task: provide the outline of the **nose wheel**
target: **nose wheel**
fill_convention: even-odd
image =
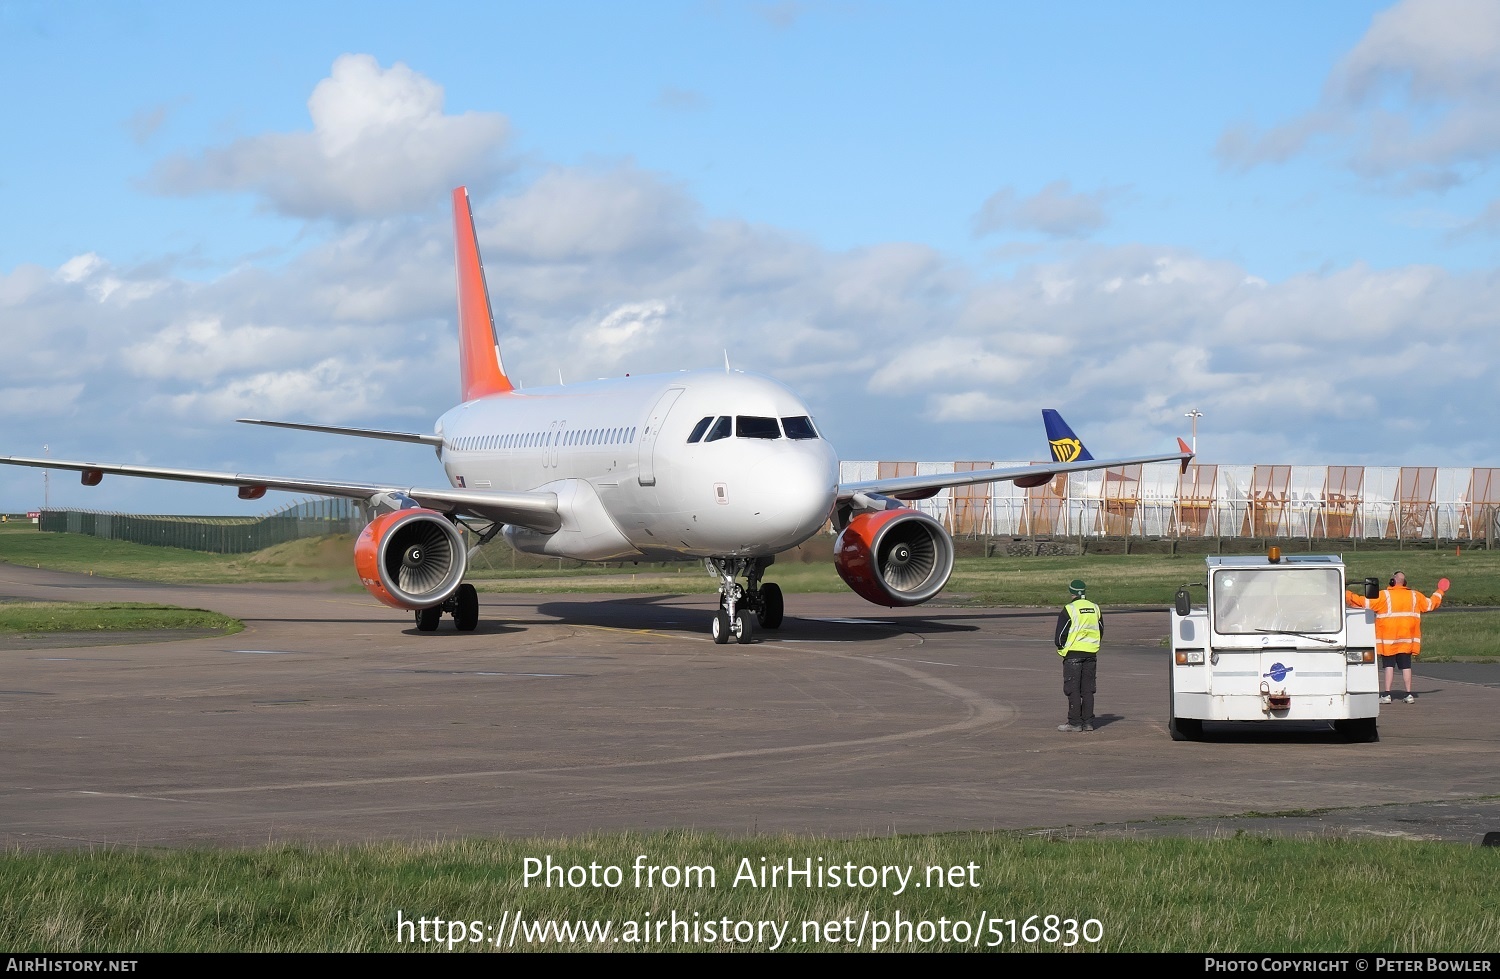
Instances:
[[[733,641],[743,644],[751,643],[756,629],[774,630],[779,628],[784,618],[784,599],[779,585],[761,582],[765,570],[775,559],[771,558],[739,558],[707,559],[706,564],[712,574],[720,580],[719,597],[720,608],[712,621],[711,633],[716,644],[726,644]],[[742,574],[747,579],[743,586],[735,580]]]
[[[743,609],[738,609],[732,617],[726,611],[721,610],[715,614],[711,628],[712,637],[716,644],[727,644],[732,641],[741,644],[748,644],[753,641],[754,629],[752,617]]]

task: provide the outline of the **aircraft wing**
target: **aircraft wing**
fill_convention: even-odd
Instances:
[[[85,485],[95,485],[107,474],[163,479],[239,487],[243,498],[252,499],[269,489],[370,501],[386,495],[404,495],[422,506],[450,514],[477,517],[520,526],[546,533],[554,532],[562,526],[554,493],[500,492],[467,489],[403,487],[399,485],[332,481],[238,473],[10,456],[0,458],[0,464],[81,472]]]
[[[876,494],[907,500],[925,499],[948,487],[1002,481],[1012,481],[1027,487],[1043,485],[1059,474],[1165,461],[1179,462],[1184,468],[1193,457],[1191,449],[1179,438],[1179,452],[1173,454],[1102,460],[1090,459],[1073,462],[1059,462],[964,472],[945,473],[841,483],[836,493],[840,504],[856,497]]]

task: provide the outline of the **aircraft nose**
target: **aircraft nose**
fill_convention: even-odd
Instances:
[[[823,443],[812,446],[799,446],[793,451],[779,454],[774,463],[757,469],[753,477],[758,486],[753,498],[762,503],[756,518],[762,523],[764,536],[776,547],[792,547],[814,534],[828,518],[834,501],[838,480],[838,462],[830,448]]]

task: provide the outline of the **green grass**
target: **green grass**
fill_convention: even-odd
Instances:
[[[103,540],[83,535],[40,533],[28,525],[0,525],[0,561],[60,570],[174,583],[203,582],[332,580],[353,582],[353,541],[346,537],[296,541],[249,555],[228,556]],[[939,602],[1048,607],[1065,603],[1067,582],[1081,576],[1089,585],[1089,597],[1104,606],[1167,605],[1179,585],[1205,580],[1205,566],[1202,555],[1088,555],[1071,557],[964,557],[955,561],[955,571]],[[517,555],[499,541],[486,546],[472,564],[468,579],[487,592],[598,592],[707,593],[715,586],[700,562],[591,565]],[[1500,605],[1500,551],[1468,551],[1458,556],[1450,549],[1412,548],[1404,550],[1345,550],[1351,581],[1372,575],[1385,582],[1396,567],[1406,571],[1416,589],[1429,593],[1443,576],[1453,579],[1445,606]],[[788,593],[838,593],[846,589],[829,559],[803,561],[784,558],[766,574]]]
[[[1112,951],[1488,951],[1500,946],[1500,900],[1493,885],[1500,858],[1495,848],[1389,840],[1295,840],[1253,836],[1213,839],[1055,839],[992,833],[839,840],[787,837],[742,839],[676,831],[544,840],[477,840],[432,844],[149,853],[121,850],[10,855],[0,860],[0,947],[31,950],[194,951],[433,951],[446,945],[398,940],[397,919],[463,921],[454,949],[483,950],[491,943],[468,941],[471,921],[493,926],[519,911],[527,920],[610,920],[618,937],[627,921],[732,920],[791,922],[787,936],[807,939],[801,922],[863,921],[949,922],[950,940],[958,923],[996,916],[1008,923],[979,929],[981,947],[1003,934],[999,949],[1057,950],[1068,938],[1011,942],[1011,919],[1019,940],[1029,917],[1053,915],[1102,925],[1102,939],[1076,947]],[[972,886],[884,888],[732,886],[741,860],[758,870],[763,856],[768,864],[901,866],[929,884],[928,868],[964,868],[948,881]],[[622,868],[621,886],[523,887],[524,859],[549,856],[556,864]],[[636,887],[632,868],[639,853],[655,866],[713,866],[716,887]],[[737,946],[720,942],[672,941],[669,933],[659,942],[517,941],[517,949],[722,950]],[[887,936],[887,950],[961,949],[938,935],[925,942]],[[739,948],[766,949],[772,942],[768,934]],[[816,948],[853,949],[846,939]]]
[[[300,540],[244,555],[222,555],[103,539],[79,534],[43,533],[30,526],[0,525],[0,562],[70,572],[170,583],[274,582],[320,580],[355,580],[352,568],[352,539],[346,536]]]
[[[232,634],[243,630],[243,622],[211,611],[142,603],[31,602],[0,603],[0,633],[36,633],[59,632],[206,629]]]
[[[1422,617],[1422,652],[1417,662],[1500,662],[1500,610],[1470,611],[1449,608],[1445,605],[1442,610]]]
[[[1467,550],[1458,555],[1451,548],[1443,550],[1417,549],[1376,552],[1345,552],[1348,580],[1357,581],[1366,576],[1376,577],[1384,588],[1394,570],[1406,571],[1411,588],[1429,595],[1442,577],[1450,577],[1452,586],[1445,598],[1445,608],[1454,605],[1500,605],[1500,551]]]

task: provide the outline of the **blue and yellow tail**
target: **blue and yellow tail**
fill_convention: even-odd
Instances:
[[[1053,461],[1063,463],[1090,461],[1094,458],[1057,411],[1053,409],[1043,409],[1042,413]]]

